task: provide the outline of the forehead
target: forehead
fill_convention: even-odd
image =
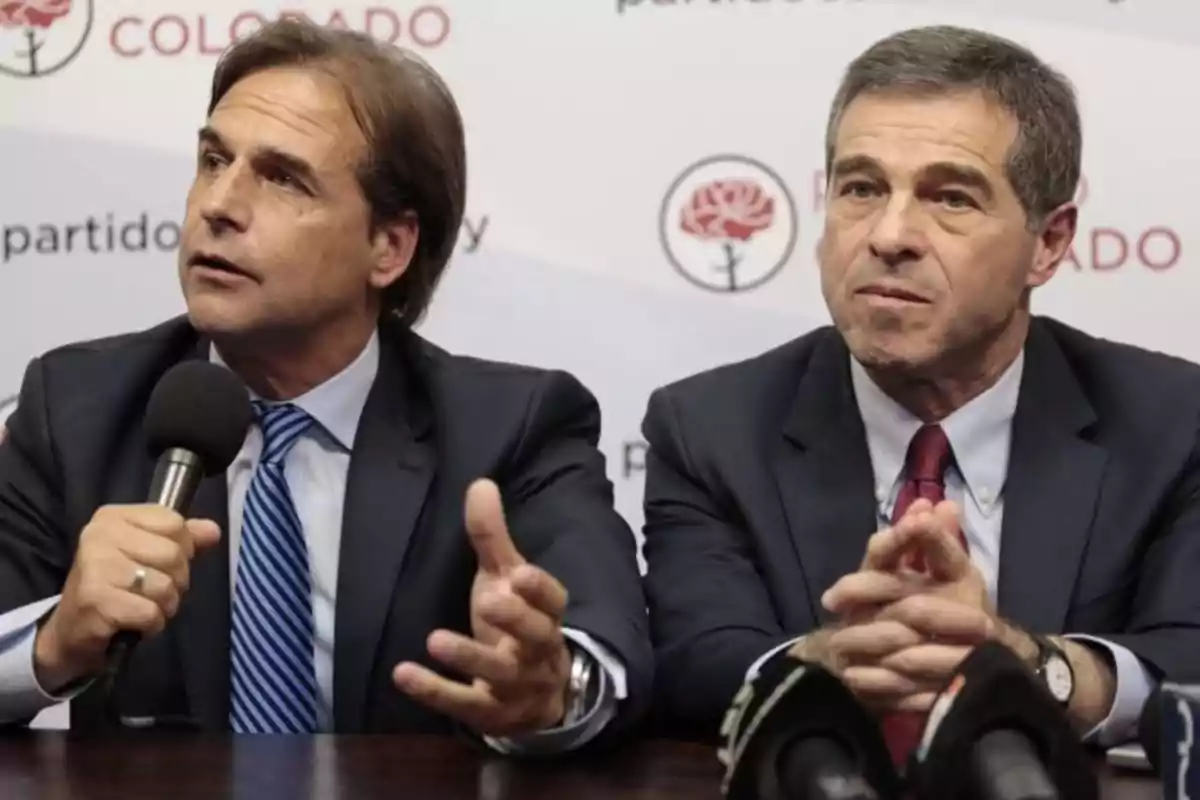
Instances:
[[[1003,176],[1009,153],[1018,132],[1017,120],[1005,109],[976,90],[949,94],[864,93],[855,98],[844,111],[834,137],[834,161],[856,156],[868,156],[888,169],[904,173],[920,171],[923,165],[940,162],[960,163],[998,177]]]
[[[220,100],[209,117],[209,125],[229,144],[237,148],[268,148],[280,150],[308,161],[316,168],[326,164],[355,163],[365,147],[365,142],[341,85],[330,75],[319,69],[297,68],[275,68],[253,73],[235,83]]]

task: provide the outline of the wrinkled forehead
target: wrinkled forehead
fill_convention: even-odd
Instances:
[[[1009,111],[979,91],[928,93],[890,91],[864,93],[855,98],[844,110],[832,136],[831,171],[834,175],[849,165],[872,162],[894,179],[913,178],[934,165],[956,165],[981,174],[996,182],[1005,182],[1007,164],[1019,131],[1016,119]]]
[[[239,150],[266,150],[283,152],[310,163],[314,168],[347,166],[359,163],[366,146],[365,139],[349,104],[344,88],[335,77],[320,69],[289,67],[269,69],[250,74],[233,85],[215,106],[208,120],[208,126],[228,145]]]

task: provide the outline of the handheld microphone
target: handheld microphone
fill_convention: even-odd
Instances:
[[[726,798],[734,800],[890,800],[901,797],[900,780],[875,720],[840,680],[824,668],[786,656],[777,656],[764,665],[757,677],[743,686],[727,713],[721,731],[725,743],[717,755],[727,769],[721,790]]]
[[[912,757],[909,773],[917,795],[925,800],[955,800],[966,796],[983,800],[1098,800],[1098,783],[1087,752],[1059,704],[1012,651],[993,641],[976,647],[963,662],[932,706],[920,744]]]
[[[144,421],[149,453],[157,460],[149,492],[149,502],[186,514],[202,478],[223,473],[239,452],[254,416],[247,389],[230,370],[210,362],[194,360],[179,363],[164,374],[150,395]],[[109,645],[104,678],[110,695],[118,674],[123,671],[140,636],[136,632],[124,631],[117,634]]]

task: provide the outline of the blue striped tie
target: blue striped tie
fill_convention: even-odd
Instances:
[[[314,667],[311,581],[306,542],[284,474],[284,458],[313,421],[306,412],[290,404],[269,405],[255,402],[263,435],[263,453],[248,490],[244,511],[232,614],[231,663],[232,698],[230,723],[236,733],[308,733],[316,731],[318,695]]]

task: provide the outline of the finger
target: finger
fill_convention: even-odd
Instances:
[[[114,585],[121,587],[127,586],[132,579],[134,571],[139,567],[146,568],[170,575],[171,580],[183,585],[187,585],[189,562],[185,545],[176,542],[170,539],[138,530],[129,530],[127,535],[119,537],[116,543],[116,549],[129,563],[118,562],[114,560],[112,574]]]
[[[869,538],[864,558],[859,568],[863,571],[889,571],[898,563],[903,553],[903,537],[894,526],[880,530]]]
[[[860,625],[853,625],[836,631],[830,636],[829,647],[840,657],[854,663],[865,659],[876,660],[900,650],[920,644],[923,640],[919,634],[901,623],[891,620],[882,620]]]
[[[158,606],[168,618],[173,617],[178,608],[182,593],[173,577],[154,568],[140,565],[134,562],[121,560],[105,565],[104,570],[108,587],[121,593],[143,598]],[[138,570],[144,570],[145,576],[140,586],[134,585]],[[109,592],[96,592],[96,596],[112,597]]]
[[[550,574],[535,566],[527,564],[515,569],[510,578],[512,588],[526,603],[555,620],[561,620],[566,611],[568,596],[566,588]]]
[[[140,633],[148,637],[156,635],[165,628],[167,618],[159,605],[149,598],[115,589],[110,589],[97,607],[94,619],[100,628],[99,635],[103,638],[108,638],[120,631],[130,631]]]
[[[557,621],[531,606],[515,594],[493,592],[482,596],[478,611],[484,622],[513,637],[518,647],[518,657],[523,661],[537,660],[555,652],[563,645],[561,629]]]
[[[856,696],[873,703],[889,701],[927,689],[909,677],[881,667],[864,665],[847,667],[842,673],[842,680]]]
[[[901,711],[928,713],[938,696],[937,692],[925,691],[906,696],[897,700],[892,707],[892,710]]]
[[[958,580],[966,575],[972,567],[969,555],[959,539],[958,512],[953,502],[943,502],[935,511],[919,515],[919,522],[913,532],[909,545],[919,551],[925,570],[936,580],[948,582]]]
[[[215,545],[220,541],[221,529],[215,521],[204,519],[190,519],[186,521],[187,530],[191,535],[191,541],[194,552],[206,549]]]
[[[974,645],[992,637],[995,632],[995,621],[981,609],[957,601],[926,594],[916,594],[898,601],[879,612],[879,618],[898,621],[926,637],[935,638],[957,644]]]
[[[97,516],[109,510],[111,517],[114,522],[122,522],[126,524],[157,535],[177,539],[182,538],[186,532],[185,521],[182,515],[164,506],[153,504],[140,504],[140,505],[104,507],[97,512]]]
[[[906,509],[903,516],[913,516],[932,511],[935,506],[931,501],[925,498],[916,498]]]
[[[415,700],[434,710],[459,721],[480,732],[489,732],[502,719],[503,709],[500,703],[479,685],[467,685],[451,681],[418,664],[407,662],[398,665],[393,672],[393,681],[397,688]]]
[[[492,573],[502,573],[525,563],[512,541],[505,520],[500,492],[495,483],[489,480],[477,480],[468,488],[465,506],[465,519],[468,536],[482,570]]]
[[[479,678],[494,684],[513,683],[520,677],[520,665],[514,653],[504,648],[490,647],[460,634],[445,630],[437,630],[429,636],[427,643],[430,654],[443,664],[470,678]]]
[[[899,576],[883,571],[860,571],[842,577],[823,594],[821,602],[824,607],[832,613],[843,614],[868,606],[892,603],[907,596],[917,589],[912,583]]]
[[[924,681],[943,681],[953,674],[972,649],[965,646],[925,642],[908,647],[884,656],[879,662],[879,666],[895,671],[915,680]]]

